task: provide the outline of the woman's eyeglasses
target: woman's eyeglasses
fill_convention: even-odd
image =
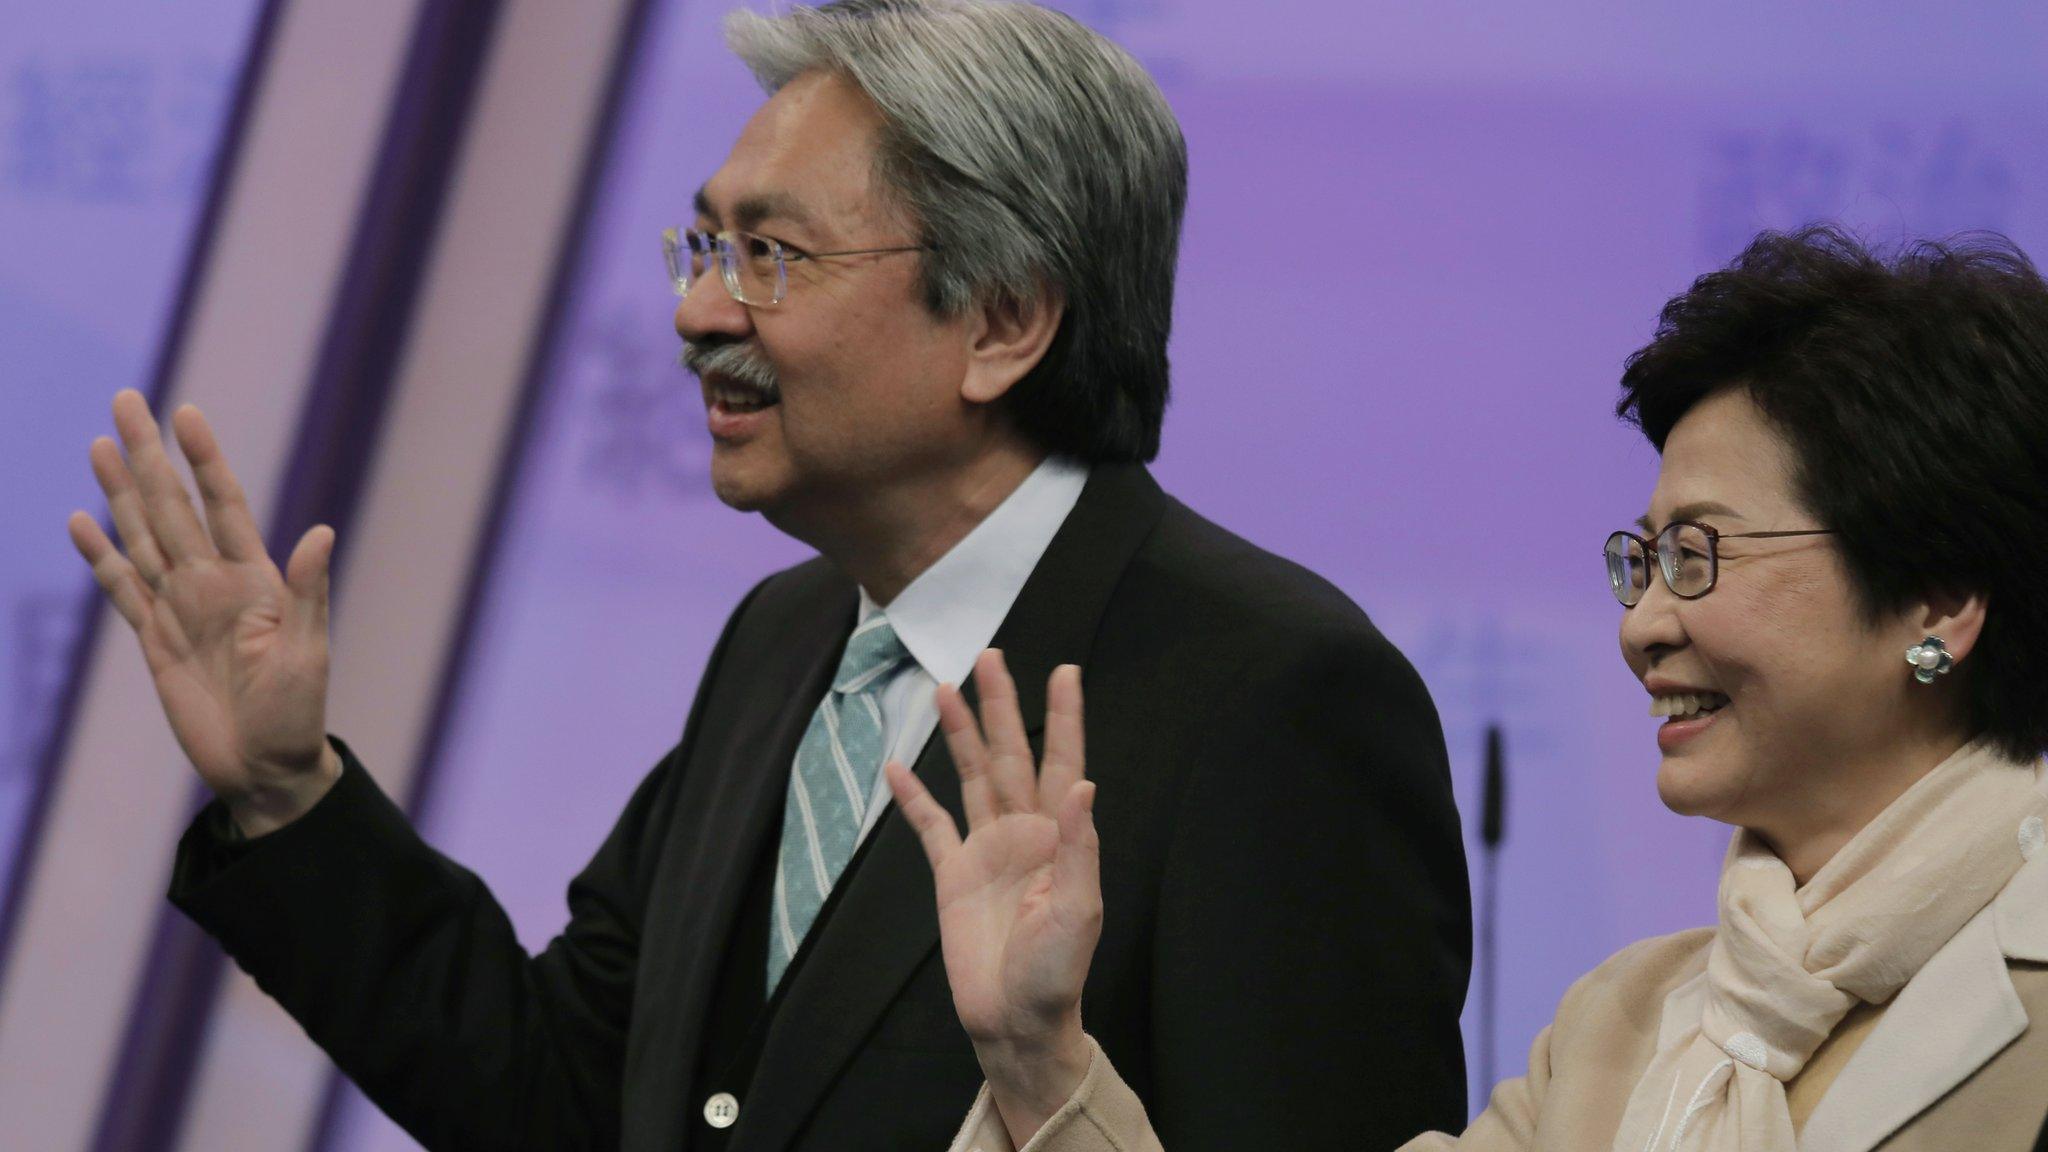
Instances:
[[[1796,530],[1722,534],[1708,526],[1687,520],[1671,523],[1650,540],[1629,531],[1615,531],[1605,541],[1605,560],[1613,594],[1624,607],[1634,607],[1647,592],[1651,572],[1650,558],[1654,553],[1657,568],[1671,591],[1683,599],[1698,599],[1714,589],[1718,573],[1718,542],[1723,539],[1763,539],[1833,534],[1833,530]]]

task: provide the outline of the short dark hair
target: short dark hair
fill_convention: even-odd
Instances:
[[[729,43],[771,92],[812,69],[839,72],[859,86],[882,113],[877,170],[920,229],[924,303],[936,316],[955,317],[982,306],[1038,307],[1048,292],[1064,300],[1064,313],[1048,350],[1005,399],[1018,430],[1044,450],[1096,463],[1149,461],[1157,455],[1169,389],[1167,347],[1188,169],[1186,145],[1176,118],[1152,79],[1131,55],[1070,17],[1033,3],[980,0],[840,0],[818,7],[797,7],[773,16],[737,11],[725,23]]]
[[[1661,454],[1672,427],[1701,399],[1726,387],[1742,386],[1793,448],[1798,495],[1835,536],[1863,608],[1872,618],[1935,591],[1985,594],[1988,615],[1962,681],[1971,723],[2012,755],[2032,759],[2048,748],[2048,408],[2048,285],[2023,252],[2004,237],[1983,233],[1905,245],[1885,256],[1834,226],[1814,226],[1789,234],[1764,232],[1727,268],[1701,277],[1663,308],[1653,340],[1627,359],[1617,413],[1639,427]]]

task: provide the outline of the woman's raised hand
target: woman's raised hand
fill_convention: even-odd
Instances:
[[[92,442],[90,460],[123,546],[117,549],[93,517],[80,510],[68,520],[69,535],[112,604],[136,635],[173,733],[205,783],[221,798],[244,833],[253,837],[281,826],[310,808],[340,774],[340,761],[325,741],[325,701],[328,677],[328,572],[335,534],[321,525],[299,539],[282,574],[270,559],[241,488],[200,411],[188,405],[174,413],[172,425],[205,505],[204,524],[179,476],[144,397],[130,389],[114,397],[113,414],[121,445],[104,436]]]
[[[999,653],[990,650],[975,665],[981,721],[951,685],[939,688],[940,724],[960,777],[968,834],[963,841],[951,817],[903,765],[892,761],[885,770],[898,803],[921,839],[935,876],[945,966],[960,1020],[972,1040],[1007,1129],[1020,1147],[1069,1096],[1087,1071],[1089,1054],[1080,1019],[1080,996],[1100,931],[1102,915],[1097,835],[1092,820],[1094,785],[1086,781],[1080,669],[1069,664],[1054,670],[1049,683],[1042,769],[1035,771],[1014,685]]]

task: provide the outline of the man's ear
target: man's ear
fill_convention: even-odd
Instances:
[[[1946,648],[1958,663],[1965,661],[1979,640],[1985,621],[1989,601],[1983,593],[1942,593],[1931,596],[1917,614],[1918,627],[1924,634],[1941,637]]]
[[[960,390],[964,400],[982,406],[999,400],[1044,357],[1064,316],[1064,300],[1047,291],[1030,300],[999,299],[976,308],[968,328],[968,365]]]

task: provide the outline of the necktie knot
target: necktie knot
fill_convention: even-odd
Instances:
[[[833,691],[842,695],[849,695],[864,691],[908,658],[909,654],[884,614],[878,612],[856,628],[850,637],[834,677]]]

